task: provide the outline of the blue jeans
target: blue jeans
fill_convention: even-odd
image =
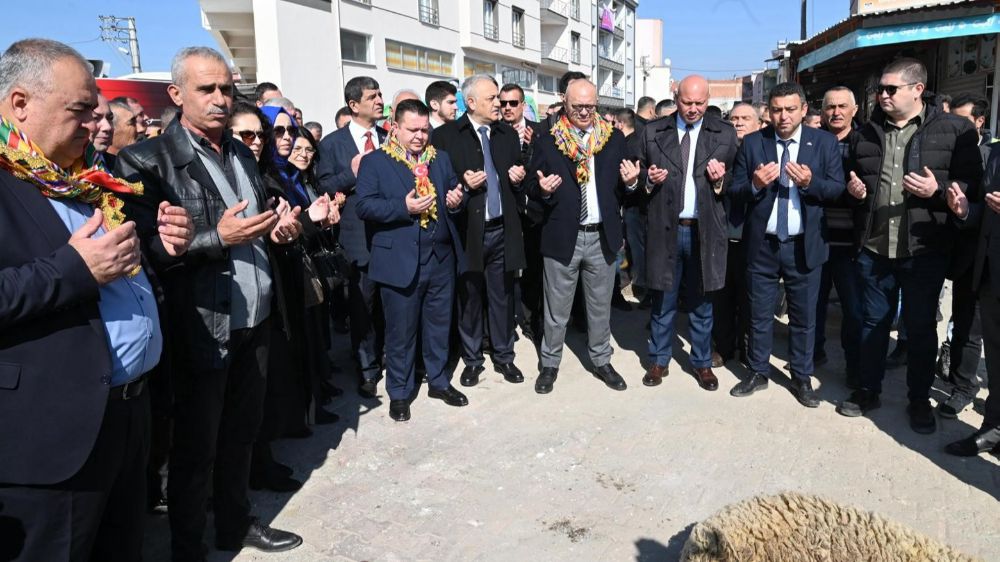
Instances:
[[[652,363],[667,367],[671,358],[679,296],[682,286],[686,291],[684,300],[689,311],[689,325],[692,349],[690,358],[694,368],[711,368],[711,341],[713,320],[711,299],[702,291],[701,260],[696,226],[677,226],[677,250],[672,287],[668,291],[653,291],[650,327],[649,356]]]
[[[849,246],[831,246],[828,260],[823,267],[819,296],[817,303],[815,346],[814,354],[825,353],[825,327],[829,295],[832,287],[836,287],[841,306],[842,318],[840,333],[840,340],[846,364],[846,370],[849,377],[859,376],[861,334],[862,326],[862,285],[855,259],[856,250]]]
[[[908,355],[907,374],[908,396],[911,401],[927,400],[933,382],[937,348],[936,315],[939,296],[950,260],[949,255],[932,253],[907,258],[891,259],[864,249],[859,256],[857,262],[863,285],[863,318],[861,356],[865,358],[861,365],[861,383],[864,388],[876,393],[881,393],[891,324],[897,305],[897,289],[905,303],[902,312],[902,323],[906,328],[908,339]]]

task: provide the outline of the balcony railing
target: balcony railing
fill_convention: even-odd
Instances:
[[[495,40],[499,40],[499,32],[498,27],[496,24],[488,22],[484,22],[484,27],[483,32],[484,36],[488,39]]]
[[[614,62],[618,64],[624,64],[624,56],[621,54],[614,54],[611,50],[603,48],[599,48],[598,53],[600,57],[609,61]]]
[[[572,48],[571,51],[571,62],[575,64],[580,64],[581,60],[581,50],[578,48]]]
[[[429,5],[421,4],[419,7],[419,16],[421,22],[433,25],[439,25],[439,12],[437,8]]]
[[[512,45],[523,48],[525,45],[525,33],[522,31],[514,30],[512,36]]]
[[[570,6],[565,0],[543,0],[543,5],[545,9],[567,18],[570,17]]]
[[[607,97],[610,97],[624,99],[624,93],[623,89],[618,87],[612,86],[605,86],[600,90],[600,95]]]
[[[543,57],[547,59],[563,63],[568,63],[570,59],[569,52],[566,48],[546,43],[542,43],[542,49]]]

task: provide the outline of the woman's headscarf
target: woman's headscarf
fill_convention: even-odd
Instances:
[[[279,174],[282,185],[291,205],[306,208],[312,203],[304,184],[301,171],[289,162],[287,157],[283,157],[277,153],[277,139],[273,140],[271,153],[269,156]],[[276,106],[266,106],[260,108],[269,121],[273,128],[278,115],[284,114],[289,117],[292,128],[298,130],[298,125],[294,117],[283,108]]]

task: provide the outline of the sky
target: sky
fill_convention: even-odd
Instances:
[[[639,18],[658,18],[664,22],[664,57],[672,60],[672,78],[678,80],[689,74],[703,74],[710,78],[728,78],[745,75],[754,70],[763,69],[778,40],[799,40],[801,19],[801,0],[640,0],[637,12]],[[829,27],[849,16],[850,0],[808,0],[807,25],[807,37]]]
[[[672,59],[674,79],[679,79],[689,74],[700,73],[712,78],[727,78],[763,68],[778,40],[799,38],[801,0],[639,0],[638,17],[664,20],[664,56]],[[131,72],[129,57],[101,40],[98,15],[131,16],[136,18],[143,71],[168,71],[171,57],[182,46],[200,45],[217,46],[213,37],[202,28],[198,0],[103,0],[99,2],[74,0],[30,0],[26,2],[12,2],[3,10],[8,24],[8,41],[39,35],[68,43],[88,58],[105,60],[111,63],[111,77]],[[809,0],[808,31],[810,36],[848,17],[850,0]]]

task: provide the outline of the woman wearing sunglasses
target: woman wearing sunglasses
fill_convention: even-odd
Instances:
[[[235,103],[231,114],[229,128],[235,139],[239,140],[244,144],[249,147],[255,159],[259,162],[263,146],[265,142],[265,134],[264,123],[267,119],[257,106],[251,103],[241,101]]]

